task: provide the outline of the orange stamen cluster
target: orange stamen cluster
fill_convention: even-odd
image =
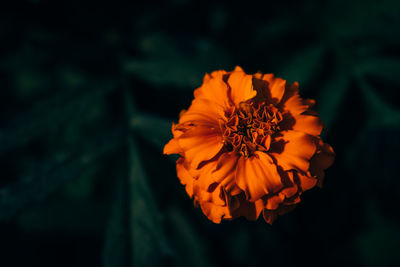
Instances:
[[[225,147],[229,151],[235,151],[243,156],[247,158],[253,156],[255,151],[268,151],[271,143],[271,136],[280,129],[278,124],[282,121],[282,116],[278,109],[271,104],[268,105],[264,102],[258,103],[254,101],[250,102],[241,102],[238,108],[235,107],[224,112],[228,119],[226,122],[220,123],[221,130]]]

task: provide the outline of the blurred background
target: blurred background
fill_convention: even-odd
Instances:
[[[332,1],[275,1],[263,4],[178,0],[162,2],[145,1],[126,4],[74,1],[45,1],[33,0],[2,3],[0,12],[0,266],[296,266],[400,266],[400,218],[398,204],[400,182],[397,167],[400,148],[400,48],[400,3],[394,0]],[[297,208],[270,226],[263,221],[249,222],[242,218],[214,225],[193,204],[176,176],[175,158],[162,155],[163,146],[171,137],[171,121],[177,121],[179,112],[189,106],[195,89],[201,85],[204,74],[219,69],[233,70],[239,64],[248,73],[274,73],[290,82],[299,81],[301,96],[317,100],[316,108],[328,128],[323,137],[337,152],[336,163],[327,170],[324,187],[306,192]]]

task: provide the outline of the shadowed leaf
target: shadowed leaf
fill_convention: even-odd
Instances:
[[[88,166],[104,155],[116,149],[120,144],[120,131],[105,134],[83,145],[79,144],[75,147],[71,149],[52,154],[48,160],[42,163],[38,170],[35,174],[28,174],[21,178],[20,182],[5,187],[0,189],[0,221],[9,220],[20,211],[29,205],[42,201],[49,195],[54,192],[67,181],[77,177]]]
[[[323,65],[325,47],[320,44],[316,44],[300,52],[292,59],[287,62],[282,69],[277,71],[278,76],[282,77],[289,82],[292,83],[295,81],[299,81],[302,90],[307,90],[307,86],[316,75]]]
[[[178,265],[183,267],[184,266],[202,267],[203,266],[214,266],[209,260],[207,253],[206,247],[203,240],[196,232],[192,227],[187,219],[184,214],[177,209],[171,209],[168,214],[168,219],[170,224],[171,230],[170,235],[175,242],[174,246],[177,251],[176,260]]]
[[[362,64],[362,65],[358,67],[358,71],[364,75],[375,77],[388,82],[396,84],[400,84],[400,77],[399,73],[400,67],[400,59],[392,58],[378,58],[374,59],[370,59]]]
[[[144,36],[139,42],[139,49],[146,55],[146,59],[138,59],[126,60],[124,64],[124,68],[126,72],[136,75],[147,82],[157,87],[169,86],[173,86],[178,89],[184,89],[193,90],[193,88],[200,86],[205,72],[210,72],[216,69],[222,69],[228,67],[229,60],[224,51],[208,40],[202,39],[190,40],[192,39],[176,41],[166,35],[158,34]]]
[[[320,94],[317,99],[317,104],[316,108],[325,125],[329,129],[334,122],[339,111],[340,106],[346,96],[347,91],[348,93],[349,80],[347,76],[343,74],[339,73],[338,75],[333,75],[331,80],[328,80]]]
[[[157,208],[153,197],[147,182],[143,167],[140,161],[140,156],[134,140],[132,136],[129,140],[129,180],[130,202],[130,221],[131,229],[132,251],[132,266],[158,266],[162,265],[170,253],[167,244],[162,227],[161,214]]]
[[[131,237],[132,257],[132,266],[158,266],[165,265],[165,262],[169,257],[171,253],[163,230],[161,214],[158,209],[148,183],[144,168],[141,162],[140,154],[133,135],[128,135],[128,179],[129,201],[129,213]],[[128,125],[135,116],[136,112],[132,97],[127,89],[125,89],[124,100],[125,104],[125,108]]]
[[[21,115],[12,121],[12,125],[5,129],[0,129],[0,153],[8,152],[8,150],[26,145],[32,139],[40,137],[43,133],[64,124],[69,120],[74,120],[81,119],[89,108],[98,100],[104,97],[106,93],[111,91],[114,87],[110,84],[107,83],[99,88],[87,92],[84,94],[78,93],[71,94],[70,92],[53,97],[35,105],[33,109],[26,113]]]
[[[105,234],[105,241],[103,249],[103,267],[123,267],[128,266],[130,261],[129,248],[129,237],[128,216],[127,194],[126,181],[123,177],[119,177],[116,184],[116,188],[112,205],[111,212],[107,227]]]
[[[389,126],[400,127],[400,111],[397,109],[384,102],[381,98],[368,83],[363,76],[359,73],[355,73],[356,80],[360,86],[369,114],[370,118],[369,123],[375,126]]]
[[[172,125],[171,121],[157,116],[144,113],[139,113],[134,115],[130,121],[130,125],[132,130],[133,130],[139,134],[144,138],[150,142],[158,147],[162,147],[168,142],[171,137],[171,125]]]

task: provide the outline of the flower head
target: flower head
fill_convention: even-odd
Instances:
[[[174,138],[164,147],[164,154],[180,154],[177,164],[177,174],[189,196],[194,198],[195,205],[199,205],[206,216],[215,223],[219,223],[222,219],[231,219],[242,216],[250,220],[256,220],[262,212],[265,220],[271,224],[278,216],[291,210],[300,200],[300,195],[316,185],[321,185],[324,177],[324,170],[332,164],[334,159],[334,152],[330,145],[324,143],[320,137],[323,125],[316,112],[311,109],[315,101],[301,99],[298,93],[298,83],[290,84],[272,74],[261,74],[247,75],[239,66],[233,72],[217,71],[205,75],[203,85],[194,91],[194,99],[188,110],[181,112],[179,123],[171,125]]]

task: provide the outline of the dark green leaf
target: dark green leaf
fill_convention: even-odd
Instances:
[[[67,181],[77,177],[83,170],[102,156],[117,148],[120,144],[120,130],[112,133],[108,133],[94,139],[84,145],[79,144],[71,149],[52,154],[50,158],[39,166],[38,171],[34,174],[28,174],[24,177],[19,182],[0,189],[0,221],[9,220],[20,211],[27,206],[44,200],[47,196],[54,192]]]
[[[369,123],[374,126],[389,126],[400,127],[400,111],[384,102],[364,78],[361,73],[356,73],[355,76],[358,83],[361,89],[363,95],[364,101],[368,109],[370,119]]]
[[[131,229],[132,251],[132,266],[161,266],[167,258],[170,253],[165,236],[163,231],[161,214],[157,207],[147,182],[143,167],[141,163],[139,152],[132,136],[129,140],[129,181],[130,203],[130,221]]]
[[[206,267],[213,266],[209,259],[208,254],[209,251],[206,249],[205,240],[199,236],[193,228],[190,223],[187,219],[184,214],[177,209],[171,209],[168,214],[168,219],[170,224],[171,230],[169,233],[171,237],[171,239],[175,241],[174,247],[175,247],[177,251],[177,255],[176,259],[177,265],[184,267],[185,266],[202,267],[202,266]]]
[[[377,58],[373,59],[369,59],[361,65],[358,67],[358,71],[364,75],[375,77],[390,83],[396,84],[400,84],[400,77],[399,73],[400,67],[400,59],[396,58]]]
[[[298,53],[295,57],[290,60],[284,65],[282,69],[277,71],[277,74],[290,82],[298,81],[302,87],[302,90],[306,90],[308,85],[312,79],[316,76],[323,65],[325,57],[325,47],[321,44],[316,44]],[[304,83],[305,87],[302,86]]]
[[[11,125],[6,129],[0,130],[0,153],[3,153],[11,149],[25,145],[31,140],[40,136],[45,132],[64,124],[69,120],[76,120],[84,118],[89,108],[100,99],[104,98],[105,94],[113,89],[112,85],[106,83],[98,88],[90,90],[84,94],[74,92],[72,95],[70,92],[58,95],[50,99],[45,100],[35,105],[33,109],[13,120]]]
[[[330,80],[327,80],[319,95],[317,99],[317,104],[316,108],[320,115],[324,123],[328,129],[331,127],[335,120],[339,111],[340,106],[346,96],[346,92],[348,92],[349,83],[349,79],[346,75],[342,73],[338,73],[337,75],[333,75]]]
[[[148,183],[144,168],[141,162],[140,154],[133,135],[128,135],[128,172],[129,208],[129,213],[131,236],[132,258],[132,266],[162,266],[171,254],[164,232],[162,225],[162,216],[158,209]],[[135,117],[136,113],[132,97],[126,88],[124,98],[128,125]]]
[[[133,130],[138,133],[144,138],[158,147],[161,148],[167,143],[170,138],[172,138],[171,129],[172,121],[153,115],[148,114],[144,113],[139,113],[134,115],[130,121],[130,125]]]
[[[122,177],[118,178],[110,216],[105,234],[105,241],[103,249],[103,267],[124,267],[128,266],[130,261],[129,240],[128,212],[127,195],[126,180]]]
[[[165,35],[159,34],[152,34],[154,35],[145,36],[138,42],[143,53],[147,55],[145,59],[138,59],[126,60],[124,64],[124,69],[129,73],[136,75],[147,82],[157,87],[173,86],[178,89],[187,89],[192,90],[197,87],[200,86],[205,72],[226,68],[230,65],[226,53],[215,44],[203,39],[182,41],[182,44]]]

